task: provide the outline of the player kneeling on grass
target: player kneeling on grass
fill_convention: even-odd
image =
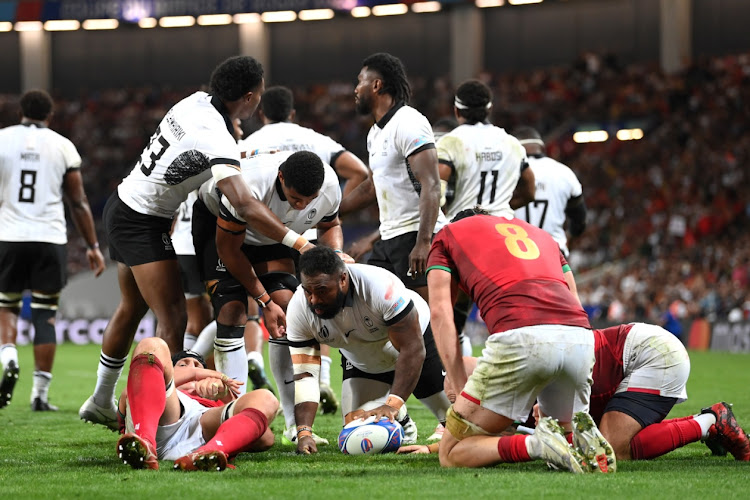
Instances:
[[[590,415],[599,426],[601,432],[614,449],[617,460],[641,460],[655,458],[690,443],[703,440],[715,455],[724,455],[729,451],[738,461],[750,461],[750,441],[735,419],[730,404],[720,402],[702,410],[699,414],[664,420],[674,405],[687,399],[686,384],[690,370],[689,356],[679,339],[659,326],[641,323],[630,323],[594,331],[596,361],[594,365]],[[407,446],[400,449],[399,453],[434,453],[437,447]],[[471,374],[477,365],[477,358],[463,357],[467,377]],[[446,394],[454,401],[458,391],[446,376]],[[538,422],[538,404],[533,408]]]
[[[124,433],[117,443],[117,452],[122,461],[136,469],[159,469],[158,459],[175,460],[174,469],[191,470],[223,470],[234,456],[243,451],[265,451],[274,444],[274,436],[269,426],[275,415],[279,404],[272,392],[262,389],[253,391],[236,398],[240,383],[217,371],[205,369],[205,363],[201,357],[189,351],[183,351],[170,358],[168,345],[160,338],[147,338],[138,344],[133,354],[126,389],[119,401],[119,410]]]

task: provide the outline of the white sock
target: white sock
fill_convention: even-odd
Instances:
[[[271,368],[276,384],[287,428],[296,426],[295,422],[294,409],[295,402],[294,373],[288,346],[275,343],[269,341],[269,360]]]
[[[197,336],[189,333],[185,333],[183,343],[183,349],[186,350],[191,350],[198,338]]]
[[[247,392],[248,368],[244,345],[244,338],[216,338],[214,341],[214,361],[217,371],[225,374],[230,378],[234,379],[243,383],[239,389],[239,396]]]
[[[16,365],[18,365],[18,354],[17,349],[15,344],[5,344],[0,347],[0,363],[4,369],[10,360],[15,361]]]
[[[423,405],[427,407],[440,422],[445,422],[447,411],[451,404],[443,390],[428,397],[419,400]]]
[[[33,402],[37,398],[44,402],[48,401],[48,392],[52,377],[52,373],[38,370],[33,371],[33,384],[30,401]]]
[[[466,335],[462,336],[461,344],[462,356],[466,356],[469,357],[473,355],[473,351],[471,342],[470,338]]]
[[[203,329],[199,335],[197,340],[190,350],[197,353],[206,358],[210,355],[214,348],[214,340],[216,337],[217,329],[217,325],[216,321],[212,321]]]
[[[250,351],[246,353],[246,356],[248,361],[253,361],[257,365],[263,370],[265,369],[264,362],[264,360],[262,354],[256,351]]]
[[[320,380],[320,384],[325,384],[330,386],[330,368],[332,363],[332,359],[329,356],[321,355],[321,363]]]
[[[97,371],[97,380],[93,396],[94,403],[103,407],[108,407],[112,405],[115,399],[116,384],[122,371],[127,358],[113,358],[101,352],[100,359]]]
[[[703,414],[696,415],[692,418],[700,425],[702,433],[702,437],[704,438],[708,436],[708,432],[710,427],[716,423],[716,416],[712,413],[705,413]]]

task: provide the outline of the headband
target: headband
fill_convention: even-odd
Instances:
[[[478,105],[480,106],[469,106],[465,104],[456,96],[454,100],[454,106],[459,109],[463,109],[476,108],[484,107],[486,109],[490,109],[493,103],[489,102],[484,106]]]
[[[532,138],[528,138],[530,139],[523,139],[519,140],[519,143],[523,145],[528,144],[536,144],[541,146],[545,146],[545,143],[540,139]]]

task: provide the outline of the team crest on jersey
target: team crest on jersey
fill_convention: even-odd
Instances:
[[[312,224],[312,220],[313,220],[317,212],[317,209],[313,207],[307,215],[307,220],[304,224],[308,225]]]
[[[373,333],[378,330],[377,329],[369,316],[363,316],[363,321],[365,325],[371,333]]]
[[[164,245],[165,250],[168,251],[173,251],[172,241],[171,240],[170,235],[166,233],[162,233],[162,241]]]
[[[319,335],[321,339],[326,339],[328,338],[330,334],[328,329],[324,324],[319,331]]]

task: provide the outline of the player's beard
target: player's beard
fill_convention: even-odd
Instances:
[[[358,114],[363,115],[367,115],[371,114],[372,110],[372,98],[370,95],[360,94],[357,99],[355,103],[355,107]]]
[[[332,319],[343,309],[346,298],[346,294],[339,288],[336,298],[335,302],[329,306],[323,308],[319,303],[316,307],[323,309],[321,313],[316,312],[315,308],[312,304],[308,303],[309,309],[318,317],[322,319]]]

